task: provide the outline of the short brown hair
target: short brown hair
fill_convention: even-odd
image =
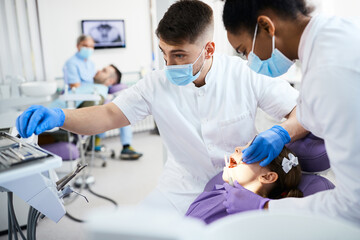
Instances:
[[[295,156],[295,154],[291,152],[288,148],[284,147],[279,156],[274,159],[268,166],[266,166],[269,170],[278,174],[278,178],[276,182],[275,181],[275,186],[267,196],[272,199],[277,199],[287,197],[303,197],[303,193],[297,188],[300,182],[302,174],[300,165],[295,166],[291,168],[291,170],[286,174],[282,167],[282,162],[285,157],[287,158],[290,153]]]
[[[200,36],[204,33],[210,28],[213,29],[213,12],[210,6],[201,1],[195,0],[180,0],[169,7],[169,8],[159,23],[158,27],[156,31],[156,35],[167,43],[172,44],[180,44],[186,42],[193,43],[197,41]]]

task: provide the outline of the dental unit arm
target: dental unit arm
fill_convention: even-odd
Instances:
[[[59,181],[54,169],[62,165],[62,158],[44,150],[34,144],[26,143],[23,139],[19,139],[4,132],[0,132],[0,191],[7,192],[12,192],[26,202],[31,206],[55,222],[58,222],[66,213],[63,202],[62,197],[74,192],[69,185],[66,185],[72,178],[86,166],[78,165],[77,169],[60,180]]]

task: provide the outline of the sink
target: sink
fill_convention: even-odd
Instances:
[[[22,94],[23,94],[29,97],[42,97],[49,96],[55,93],[57,89],[57,82],[55,81],[37,81],[35,82],[26,82],[21,84],[20,87]]]

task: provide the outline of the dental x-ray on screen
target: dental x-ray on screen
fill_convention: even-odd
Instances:
[[[90,35],[94,39],[95,43],[95,49],[104,48],[121,48],[125,47],[125,31],[124,20],[82,20],[82,33],[86,35]]]

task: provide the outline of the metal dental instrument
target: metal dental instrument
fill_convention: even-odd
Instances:
[[[13,161],[17,159],[21,161],[21,159],[16,155],[7,149],[1,152],[3,155],[4,156],[6,156],[10,159],[8,160],[12,159]],[[11,160],[10,163],[11,164],[12,164]]]
[[[5,168],[9,168],[9,165],[7,159],[5,157],[4,158],[2,154],[0,154],[0,164],[4,166]]]
[[[15,151],[14,149],[10,148],[9,147],[9,151],[10,151],[20,158],[21,160],[25,160],[25,156],[20,153],[19,151]]]
[[[227,172],[227,176],[229,181],[229,185],[234,186],[234,184],[233,180],[228,171]],[[229,162],[227,157],[225,153],[224,158],[226,168],[229,168]]]
[[[85,165],[78,164],[76,170],[63,177],[63,178],[56,182],[57,188],[58,191],[63,189],[66,184],[73,178],[83,169],[87,166],[87,164]],[[80,193],[79,195],[81,195]]]
[[[47,154],[40,151],[34,148],[34,149],[24,144],[22,148],[23,149],[24,149],[30,154],[32,155],[30,157],[38,158],[46,156]]]
[[[11,165],[11,161],[9,161],[7,157],[1,152],[0,153],[0,157],[5,160],[2,162],[9,166]]]
[[[251,146],[257,136],[256,134],[249,145],[250,146]]]

